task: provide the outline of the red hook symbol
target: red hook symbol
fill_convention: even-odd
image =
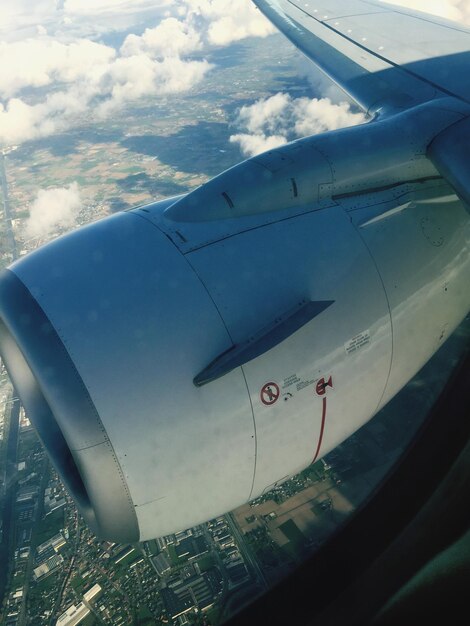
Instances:
[[[331,375],[328,380],[329,381],[325,381],[325,378],[322,378],[317,382],[316,387],[316,392],[318,396],[322,396],[325,395],[326,391],[326,387],[330,387],[333,388],[332,377]]]

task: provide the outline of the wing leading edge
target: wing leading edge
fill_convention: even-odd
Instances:
[[[372,113],[382,109],[398,109],[407,108],[443,95],[450,95],[470,104],[470,30],[455,23],[373,0],[252,0],[260,9],[296,46],[331,78],[363,108]]]

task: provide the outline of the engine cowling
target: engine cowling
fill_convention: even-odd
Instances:
[[[209,285],[209,268],[226,262],[223,242],[200,252],[198,258],[185,256],[162,232],[138,213],[120,213],[63,237],[25,257],[5,271],[0,282],[1,351],[24,405],[55,465],[88,523],[98,535],[120,541],[135,541],[173,532],[210,519],[256,496],[308,465],[313,459],[320,437],[322,408],[313,383],[334,370],[334,385],[346,379],[332,328],[341,323],[352,338],[358,327],[380,333],[388,347],[378,355],[377,378],[364,384],[372,390],[365,403],[361,401],[340,429],[343,439],[375,408],[386,379],[390,351],[389,320],[384,293],[371,261],[350,224],[340,212],[326,219],[321,212],[295,220],[286,243],[286,231],[278,223],[254,233],[244,233],[231,243],[232,271],[214,273],[215,283]],[[243,367],[237,367],[211,383],[196,387],[193,380],[211,362],[303,301],[326,301],[333,304],[292,335]],[[372,302],[363,306],[360,316],[368,310],[365,320],[340,321],[360,292]],[[252,276],[237,271],[237,259],[252,249]],[[261,391],[273,380],[280,396],[274,403],[266,402]],[[353,255],[357,284],[341,267]],[[323,437],[324,450],[332,447],[331,430]],[[325,257],[330,245],[336,248],[335,263]],[[219,310],[215,304],[222,291],[228,299]],[[332,414],[336,402],[331,391]]]

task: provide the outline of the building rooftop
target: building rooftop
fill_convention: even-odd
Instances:
[[[171,566],[167,557],[163,553],[153,556],[152,561],[159,576],[163,575],[165,573],[171,569]]]
[[[85,601],[89,602],[96,598],[101,592],[102,590],[101,586],[98,584],[94,584],[83,596]]]
[[[71,605],[58,619],[55,626],[75,626],[79,624],[91,611],[82,603],[78,605]]]

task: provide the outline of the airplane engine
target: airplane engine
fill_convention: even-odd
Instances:
[[[245,202],[241,218],[204,213],[202,221],[183,219],[193,196],[205,207],[212,200],[202,192],[117,214],[62,237],[24,257],[2,273],[0,280],[0,351],[22,401],[55,466],[87,522],[100,537],[125,543],[173,533],[217,516],[265,493],[324,455],[361,426],[409,380],[468,311],[468,213],[442,180],[432,180],[425,195],[406,184],[402,194],[385,200],[377,195],[359,201],[356,192],[344,200],[326,195],[333,185],[313,174],[311,179],[325,192],[323,198],[309,196],[302,205],[303,182],[286,211],[268,213],[265,200],[261,212],[249,214]],[[235,204],[221,178],[214,186],[218,201]],[[284,180],[291,189],[295,165],[292,153]],[[282,160],[275,150],[272,176],[282,175]],[[438,203],[447,197],[446,211]]]
[[[1,352],[26,409],[56,467],[85,518],[97,534],[118,541],[134,541],[174,532],[224,513],[300,470],[313,460],[320,436],[322,403],[314,390],[318,380],[335,373],[331,395],[340,372],[332,365],[341,359],[337,344],[329,339],[336,325],[345,324],[352,339],[358,322],[341,321],[341,306],[352,307],[354,293],[363,292],[362,314],[371,309],[361,328],[375,333],[372,320],[377,320],[378,344],[385,345],[377,363],[379,376],[368,384],[367,411],[371,413],[380,399],[389,362],[390,324],[384,293],[366,250],[347,243],[337,250],[333,269],[327,255],[334,229],[348,230],[348,223],[331,224],[318,240],[310,235],[296,243],[278,227],[266,234],[264,263],[247,274],[246,254],[253,244],[261,262],[262,244],[246,234],[238,251],[217,249],[206,267],[223,263],[225,268],[216,275],[217,285],[206,286],[207,272],[193,267],[198,260],[189,259],[158,229],[136,213],[121,213],[65,236],[27,256],[3,274],[0,287],[1,313]],[[197,385],[193,380],[221,356],[255,336],[267,342],[257,357],[242,367],[237,364],[213,380],[210,368]],[[358,283],[349,290],[342,264],[355,246]],[[226,294],[230,301],[219,307],[210,292]],[[317,251],[310,260],[302,260],[306,245]],[[282,263],[277,256],[282,245],[289,247]],[[342,427],[345,436],[354,429],[350,422]],[[276,328],[285,341],[276,341]]]

